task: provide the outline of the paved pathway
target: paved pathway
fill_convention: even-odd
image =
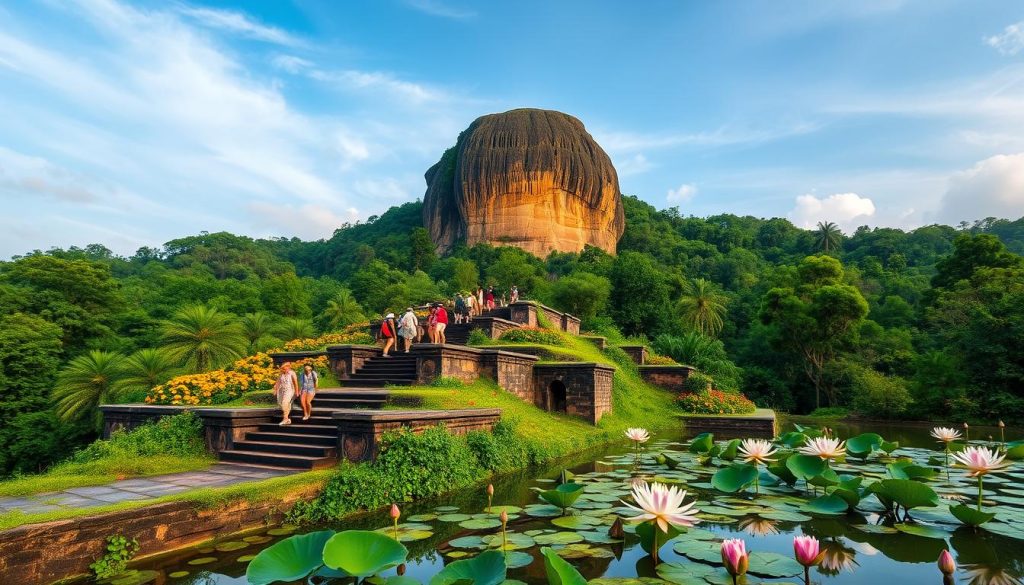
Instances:
[[[0,513],[18,511],[28,514],[44,513],[64,509],[74,509],[101,506],[128,501],[152,499],[193,489],[211,487],[221,487],[293,474],[299,470],[280,469],[234,464],[219,463],[203,470],[116,481],[106,485],[72,488],[63,491],[51,492],[22,497],[0,497]]]

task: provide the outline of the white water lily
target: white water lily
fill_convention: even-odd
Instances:
[[[817,456],[823,459],[834,459],[845,455],[845,441],[833,438],[819,437],[808,440],[805,446],[800,448],[799,453],[807,455]]]
[[[637,507],[622,501],[629,508],[640,514],[626,519],[632,521],[654,521],[661,530],[667,533],[669,525],[689,527],[701,521],[696,516],[699,510],[694,509],[695,501],[685,504],[683,502],[687,493],[675,486],[668,486],[657,482],[649,484],[645,482],[632,487],[632,495]]]
[[[642,443],[649,440],[650,436],[647,430],[642,428],[627,428],[625,432],[625,436],[636,443]]]
[[[957,440],[961,437],[960,431],[947,427],[934,427],[930,434],[940,442],[948,443]]]
[[[999,455],[997,451],[989,449],[985,447],[969,447],[960,452],[953,454],[955,464],[969,470],[968,477],[979,477],[1010,465],[1004,461],[1005,455]]]
[[[776,450],[769,441],[761,439],[744,439],[741,444],[738,450],[738,454],[746,462],[766,463],[776,461],[771,456],[775,454]]]

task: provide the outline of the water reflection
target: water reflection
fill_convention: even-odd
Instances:
[[[778,526],[780,522],[754,516],[742,519],[739,523],[739,528],[744,531],[753,536],[761,536],[776,535],[780,533]]]
[[[856,555],[856,551],[852,548],[845,546],[840,540],[829,540],[821,544],[821,549],[824,554],[821,562],[819,566],[819,572],[826,575],[833,576],[837,575],[842,572],[853,572],[858,565],[855,559]]]
[[[964,565],[961,569],[969,585],[1022,585],[1022,581],[1016,576],[1000,567],[988,565],[974,564],[972,565]]]

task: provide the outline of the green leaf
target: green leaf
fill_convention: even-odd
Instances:
[[[583,493],[584,485],[577,483],[563,483],[554,489],[541,492],[540,496],[544,501],[563,509],[570,507]]]
[[[874,450],[880,447],[884,440],[878,433],[864,433],[855,437],[848,439],[846,443],[847,452],[859,458],[866,458]]]
[[[979,526],[995,518],[995,514],[977,510],[976,508],[963,504],[949,507],[950,512],[961,522],[966,525],[973,526]]]
[[[287,538],[259,552],[248,565],[246,572],[249,585],[267,585],[278,581],[287,582],[303,580],[311,573],[323,565],[323,553],[325,545],[335,534],[331,529]]]
[[[710,451],[714,443],[712,433],[702,433],[694,437],[689,447],[689,451],[692,453],[703,454]]]
[[[729,493],[734,493],[752,484],[757,477],[757,468],[752,465],[746,464],[734,464],[718,470],[711,479],[711,483],[717,490]]]
[[[704,578],[714,573],[716,569],[705,564],[688,562],[689,563],[670,562],[672,563],[661,563],[657,565],[656,570],[658,576],[667,581],[681,585],[708,585]]]
[[[899,442],[893,442],[883,441],[880,446],[882,450],[891,455],[900,446]]]
[[[894,526],[899,531],[908,534],[929,538],[944,540],[950,536],[949,532],[932,526],[913,524],[899,523]]]
[[[871,487],[876,495],[881,494],[908,510],[918,507],[933,507],[939,505],[939,497],[932,488],[918,481],[905,479],[887,479],[874,483]]]
[[[786,455],[780,456],[777,461],[773,462],[767,466],[768,473],[769,472],[788,484],[792,485],[796,483],[797,477],[791,472],[787,466],[787,460],[793,455],[787,454]]]
[[[722,451],[720,458],[729,461],[733,461],[736,457],[738,449],[741,443],[741,439],[734,439],[729,441]]]
[[[1018,441],[1007,444],[1007,450],[1005,456],[1007,459],[1014,460],[1024,459],[1024,443]]]
[[[468,582],[474,585],[498,585],[506,579],[506,566],[503,553],[495,550],[488,550],[475,557],[450,563],[430,580],[430,585],[450,585],[460,582]]]
[[[679,461],[668,456],[663,454],[664,464],[671,470],[676,469],[680,462]]]
[[[804,506],[805,510],[812,513],[826,515],[838,515],[843,514],[848,510],[849,506],[846,500],[836,495],[825,495],[810,501]]]
[[[642,549],[648,553],[652,552],[654,548],[654,541],[656,536],[659,549],[670,540],[674,538],[680,534],[680,530],[673,525],[669,524],[667,533],[662,531],[653,522],[645,522],[636,526],[636,534],[639,538]]]
[[[796,478],[806,480],[817,476],[824,472],[827,467],[826,462],[819,457],[810,455],[796,454],[789,457],[786,461],[786,466]]]
[[[586,585],[587,581],[572,565],[563,559],[553,550],[547,547],[542,547],[541,552],[544,557],[544,563],[549,585]]]
[[[776,578],[797,576],[803,574],[803,567],[796,560],[791,557],[769,552],[756,551],[749,554],[749,561],[748,572],[761,577]]]
[[[803,446],[807,442],[808,436],[801,432],[797,431],[795,432],[788,432],[782,435],[778,439],[779,442],[787,447],[792,448]]]
[[[830,468],[826,467],[822,473],[808,480],[811,485],[827,488],[839,484],[840,482],[839,476]]]
[[[351,530],[336,534],[327,541],[323,549],[323,562],[330,568],[343,571],[354,577],[365,577],[377,574],[389,568],[399,565],[405,561],[408,551],[402,544],[390,537],[373,531]]]
[[[850,509],[856,508],[860,501],[860,493],[854,489],[848,489],[840,486],[834,488],[829,491],[829,494],[840,498],[844,500]]]

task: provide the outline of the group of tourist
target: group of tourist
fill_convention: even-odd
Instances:
[[[412,307],[408,307],[403,315],[396,319],[395,314],[389,312],[382,320],[379,331],[379,337],[385,342],[382,353],[383,357],[391,357],[390,353],[392,349],[398,350],[398,339],[401,339],[404,353],[409,353],[414,339],[418,342],[422,341],[423,335],[426,334],[430,343],[446,343],[445,331],[449,322],[448,310],[441,303],[435,303],[428,308],[428,314],[423,325]]]
[[[474,292],[460,292],[455,295],[454,304],[455,324],[468,323],[474,317],[481,315],[486,311],[492,310],[499,306],[503,307],[510,303],[516,303],[519,299],[519,292],[517,286],[513,285],[510,289],[508,298],[503,290],[499,301],[496,298],[493,286],[489,286],[486,290],[481,286]]]

